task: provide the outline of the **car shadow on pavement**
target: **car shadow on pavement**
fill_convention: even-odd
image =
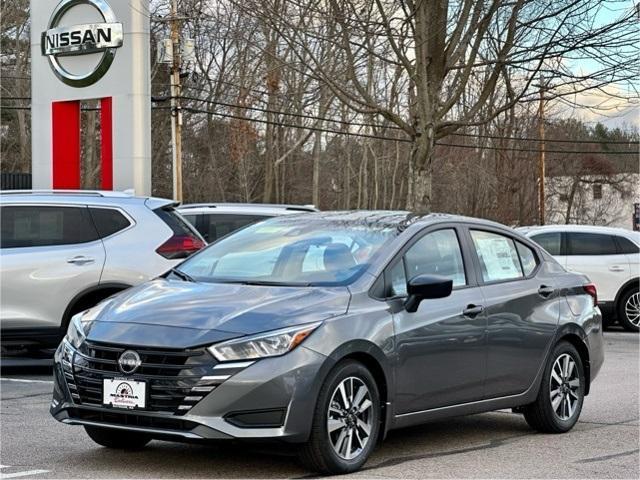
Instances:
[[[208,444],[184,444],[160,441],[155,441],[143,450],[126,452],[106,449],[98,446],[80,451],[69,460],[85,473],[92,472],[90,476],[99,477],[99,471],[109,471],[109,476],[144,477],[152,470],[155,476],[187,478],[311,478],[315,476],[304,470],[296,460],[296,446],[285,444],[222,443]],[[364,467],[363,471],[398,465],[410,461],[452,455],[502,446],[518,438],[532,434],[531,430],[520,416],[503,411],[457,418],[394,431],[378,447],[371,458]],[[113,465],[123,465],[122,472]],[[73,464],[67,464],[68,468],[73,469]]]

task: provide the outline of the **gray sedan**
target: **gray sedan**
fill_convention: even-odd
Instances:
[[[129,290],[75,316],[55,357],[55,387],[50,413],[62,423],[83,425],[92,440],[109,448],[138,449],[154,438],[192,441],[214,439],[268,439],[297,445],[302,460],[312,471],[343,474],[362,467],[377,442],[390,430],[445,417],[509,408],[522,413],[531,427],[541,432],[565,433],[576,424],[586,395],[603,362],[602,324],[594,287],[584,276],[568,272],[532,241],[499,224],[468,218],[436,214],[416,216],[402,212],[325,212],[281,217],[253,225],[219,240],[158,279]]]

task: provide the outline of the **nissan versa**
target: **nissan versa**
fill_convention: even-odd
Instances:
[[[335,212],[285,216],[252,225],[215,242],[158,279],[136,286],[74,317],[55,357],[55,387],[50,411],[60,422],[82,425],[97,444],[120,449],[140,448],[153,439],[194,440],[219,439],[270,439],[299,445],[300,457],[311,470],[327,473],[343,473],[359,469],[389,430],[445,417],[509,408],[521,413],[530,426],[541,432],[567,432],[577,421],[586,395],[603,362],[602,316],[596,305],[596,290],[586,277],[565,271],[552,257],[534,243],[510,229],[491,222],[439,214],[416,216],[402,212]]]

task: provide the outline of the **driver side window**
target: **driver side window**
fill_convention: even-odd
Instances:
[[[454,287],[467,284],[461,249],[455,229],[445,229],[430,233],[424,236],[408,249],[403,258],[387,269],[386,281],[389,297],[405,296],[407,292],[407,280],[421,274],[437,275],[452,279]]]
[[[452,279],[453,287],[467,285],[461,249],[455,229],[444,229],[427,234],[415,243],[405,254],[405,261],[407,269],[407,275],[409,279],[421,274],[437,275]]]

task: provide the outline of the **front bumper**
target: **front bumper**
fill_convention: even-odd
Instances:
[[[208,375],[221,377],[221,382],[185,413],[142,410],[126,410],[84,401],[72,382],[83,368],[67,356],[63,359],[64,343],[56,350],[54,371],[55,377],[53,397],[50,412],[59,421],[69,424],[91,425],[125,430],[146,432],[155,437],[180,440],[217,439],[279,439],[290,442],[303,442],[308,438],[316,400],[321,381],[319,374],[327,358],[318,353],[301,346],[281,357],[269,358],[254,362],[242,369],[230,369],[231,375]],[[212,374],[224,373],[224,363],[215,365]]]

